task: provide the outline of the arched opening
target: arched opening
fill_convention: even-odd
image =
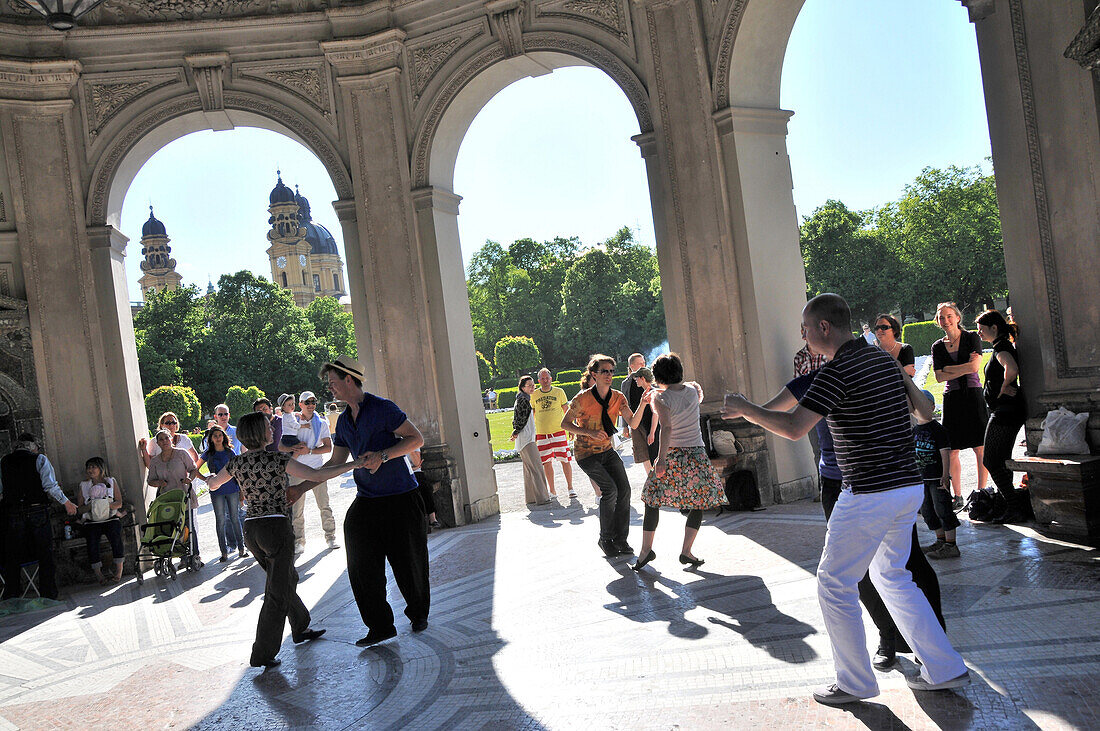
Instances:
[[[623,90],[622,72],[569,54],[536,50],[526,55],[491,64],[475,75],[452,99],[437,101],[446,107],[435,126],[418,130],[418,141],[428,140],[424,168],[413,173],[426,183],[418,219],[422,236],[428,228],[448,296],[467,302],[466,265],[488,239],[499,242],[502,250],[521,240],[534,251],[560,237],[582,236],[571,256],[579,260],[588,248],[603,245],[623,226],[628,237],[646,247],[655,263],[653,224],[645,164],[633,139],[649,129],[646,103]],[[666,339],[657,283],[656,290],[662,334],[654,343],[636,343],[637,331],[609,334],[616,312],[608,306],[609,333],[600,346],[583,346],[584,355],[553,359],[554,339],[545,333],[501,331],[501,335],[534,337],[542,361],[529,369],[545,364],[553,373],[582,367],[588,353],[603,351],[623,356],[640,349],[647,353]],[[577,117],[563,114],[556,129],[548,130],[537,119],[553,105],[533,107],[536,98],[544,87],[554,88],[559,108],[584,108],[594,96],[615,98],[614,123],[592,122],[587,143],[577,143],[576,135],[562,128],[578,125]],[[602,227],[583,222],[582,203],[566,204],[561,188],[577,188],[592,202],[617,198],[617,179],[632,179],[621,186],[636,194],[641,210],[620,221],[604,210]],[[463,322],[454,321],[445,329],[453,334],[463,331],[463,344],[452,343],[456,365],[465,362],[474,366],[474,343],[465,333],[478,328],[477,346],[491,362],[495,337],[483,337],[479,325],[463,306]],[[479,378],[475,366],[456,374],[456,392],[477,395],[487,386],[506,392],[496,405],[510,409],[516,385],[516,373],[499,373],[491,384]],[[552,155],[524,155],[524,149],[557,150],[559,159],[569,157],[572,182],[546,182],[545,177],[560,171]],[[613,147],[628,160],[613,170],[602,169],[596,161],[605,147]],[[563,307],[559,282],[557,306],[547,307],[542,320],[557,322]],[[507,434],[492,443],[494,451],[507,451]],[[490,440],[496,433],[492,420],[507,414],[490,416]],[[568,93],[558,87],[573,89],[569,102],[559,95]],[[469,405],[481,414],[480,400]],[[465,448],[485,449],[483,441]],[[505,149],[492,141],[508,140]],[[576,393],[575,376],[568,392]],[[541,283],[530,284],[534,292]],[[479,130],[480,123],[492,128]]]

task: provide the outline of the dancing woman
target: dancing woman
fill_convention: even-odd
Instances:
[[[705,562],[693,554],[692,547],[702,520],[702,511],[728,503],[720,477],[714,469],[707,455],[700,428],[699,391],[683,383],[683,364],[676,352],[658,356],[652,365],[653,379],[664,389],[656,393],[651,389],[643,396],[642,405],[648,402],[655,410],[662,425],[658,455],[642,492],[642,499],[645,504],[642,545],[632,569],[638,571],[657,556],[652,548],[661,506],[671,507],[686,511],[687,520],[679,563],[696,568]]]

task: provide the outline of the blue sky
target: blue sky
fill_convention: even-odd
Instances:
[[[782,106],[793,111],[788,140],[797,210],[802,217],[831,197],[861,210],[895,199],[924,166],[981,165],[990,152],[974,30],[958,0],[807,0],[791,37],[783,73]],[[465,260],[488,238],[504,243],[528,236],[538,239],[576,235],[587,243],[598,243],[625,225],[635,230],[638,241],[653,244],[653,225],[643,161],[631,138],[639,128],[625,96],[602,71],[577,67],[518,82],[499,93],[477,116],[461,147],[455,173],[455,192],[464,197],[459,220]],[[201,132],[181,138],[159,151],[139,172],[125,198],[121,231],[131,239],[127,267],[131,299],[139,299],[140,231],[151,203],[166,226],[183,280],[205,287],[207,279],[245,268],[270,277],[267,255],[267,195],[274,184],[276,168],[310,200],[314,219],[329,228],[342,248],[341,231],[330,203],[336,195],[322,165],[305,147],[275,132],[240,128],[232,132]]]

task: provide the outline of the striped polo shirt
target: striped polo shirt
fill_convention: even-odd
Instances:
[[[799,403],[806,408],[826,418],[833,438],[837,461],[843,475],[843,485],[854,493],[879,492],[923,483],[915,459],[915,446],[911,424],[909,406],[901,373],[892,357],[883,350],[869,344],[861,338],[855,338],[842,345],[833,358],[820,369],[815,380]]]

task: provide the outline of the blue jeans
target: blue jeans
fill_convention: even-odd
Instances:
[[[236,492],[222,495],[217,491],[212,491],[210,495],[216,523],[216,532],[221,553],[226,554],[229,547],[244,549],[243,533],[239,516],[240,493]]]

